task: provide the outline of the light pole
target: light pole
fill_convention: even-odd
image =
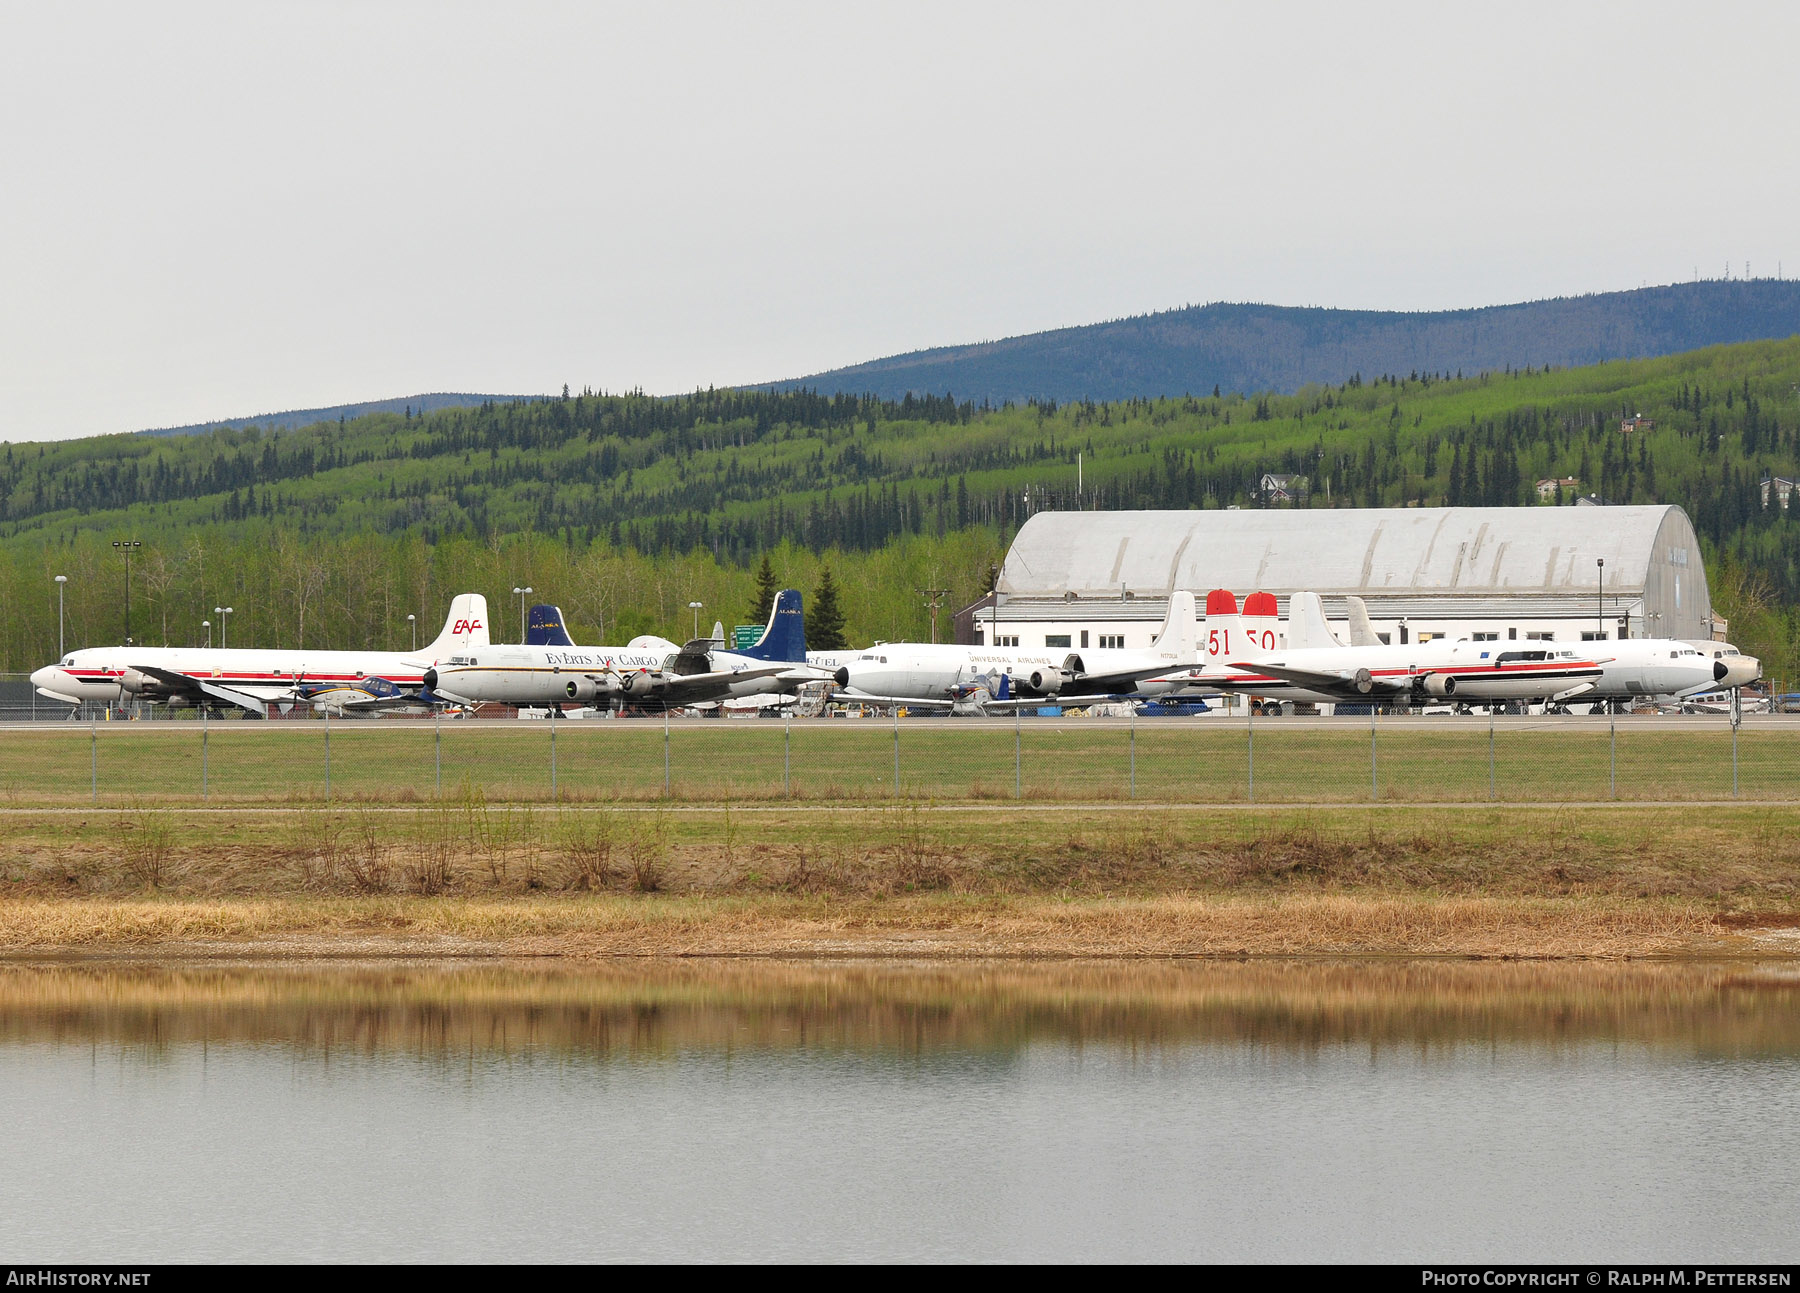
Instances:
[[[703,608],[703,603],[699,601],[690,601],[688,605],[693,615],[693,628],[692,639],[698,639],[697,617],[699,609]]]
[[[520,598],[520,612],[521,622],[520,643],[524,642],[526,635],[526,615],[524,597],[534,591],[530,586],[519,587],[515,586],[512,591]]]
[[[1597,600],[1597,640],[1605,640],[1603,599],[1604,589],[1604,558],[1600,556],[1597,560],[1598,577]]]
[[[224,649],[227,645],[227,629],[228,621],[225,617],[232,613],[234,608],[227,606],[223,607],[215,607],[214,614],[220,616],[220,648]]]
[[[59,632],[58,639],[59,643],[58,656],[59,660],[63,657],[64,651],[64,589],[67,582],[67,576],[59,574],[54,577],[58,590],[59,610],[58,614]]]
[[[212,636],[211,631],[212,625],[210,620],[202,620],[202,626],[205,630],[206,636],[206,647],[210,650],[212,646]]]
[[[416,615],[409,613],[406,618],[409,624],[409,628],[411,632],[411,650],[416,652]]]
[[[131,613],[131,584],[130,580],[131,560],[134,551],[141,548],[141,541],[113,541],[112,546],[123,553],[125,560],[125,641],[128,645],[132,640],[130,619]]]

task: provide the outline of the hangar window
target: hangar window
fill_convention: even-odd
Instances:
[[[1530,641],[1551,641],[1555,640],[1555,633],[1548,631],[1540,631],[1536,632],[1527,632],[1526,639]]]
[[[1000,635],[996,636],[994,645],[998,647],[1018,647],[1020,638],[1016,635]]]
[[[1083,649],[1089,647],[1089,630],[1082,630],[1080,634],[1080,644]]]
[[[1471,634],[1471,640],[1487,642],[1492,641],[1497,641],[1499,636],[1497,631],[1495,632],[1475,632]]]
[[[1581,641],[1588,641],[1607,640],[1609,635],[1604,631],[1587,630],[1581,633]]]
[[[1102,634],[1099,638],[1099,644],[1100,648],[1124,649],[1124,634],[1112,635]]]
[[[1071,634],[1055,634],[1046,636],[1044,645],[1048,648],[1067,648],[1071,646]]]

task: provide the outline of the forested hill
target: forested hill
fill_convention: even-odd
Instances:
[[[1695,519],[1716,591],[1733,571],[1759,576],[1785,605],[1800,600],[1800,505],[1791,518],[1765,477],[1800,478],[1800,337],[1575,369],[1452,376],[1413,371],[1248,398],[1232,395],[981,407],[967,402],[717,390],[674,398],[591,394],[410,415],[404,410],[284,432],[226,431],[171,437],[118,436],[0,447],[0,660],[42,663],[55,640],[57,574],[69,574],[70,613],[90,641],[119,639],[123,565],[113,540],[140,539],[137,592],[157,606],[159,634],[192,639],[217,597],[237,607],[232,640],[347,644],[377,640],[407,611],[432,625],[453,592],[473,587],[503,608],[515,584],[563,601],[582,632],[689,632],[687,601],[700,599],[728,620],[749,610],[752,565],[774,550],[781,578],[810,589],[822,558],[837,565],[853,638],[896,640],[930,631],[917,589],[951,587],[950,605],[974,600],[1011,531],[1033,510],[1539,503],[1538,479],[1574,477],[1552,500],[1596,492],[1615,503],[1677,502]],[[1273,494],[1263,478],[1292,476]],[[1720,597],[1727,616],[1744,603]]]
[[[507,402],[520,397],[457,393],[428,393],[416,395],[304,410],[295,410],[219,420],[176,427],[148,429],[138,434],[157,436],[197,434],[225,428],[254,428],[265,431],[290,430],[323,422],[353,419],[376,413],[405,413],[419,414],[446,408],[472,407],[492,402]]]
[[[1293,392],[1310,383],[1339,384],[1356,374],[1501,371],[1521,367],[1575,367],[1614,359],[1656,357],[1714,345],[1800,335],[1800,281],[1765,280],[1709,281],[1455,311],[1411,313],[1237,304],[1213,304],[975,344],[921,350],[761,387],[873,394],[885,399],[932,392],[980,402],[1102,400],[1223,392]]]

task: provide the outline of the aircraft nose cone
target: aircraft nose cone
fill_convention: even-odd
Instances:
[[[833,676],[836,684],[841,687],[849,686],[849,671],[846,665],[838,668]]]
[[[54,667],[47,666],[34,671],[30,676],[30,683],[37,688],[45,688],[50,687],[57,671]]]

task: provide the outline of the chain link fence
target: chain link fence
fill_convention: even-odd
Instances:
[[[572,720],[342,719],[303,711],[276,723],[162,710],[154,720],[91,708],[70,719],[63,705],[58,721],[14,726],[0,737],[0,788],[12,802],[407,802],[476,794],[490,801],[980,801],[1213,803],[1510,803],[1732,800],[1790,801],[1800,797],[1800,719],[1756,714],[1735,725],[1725,716],[1596,715],[1583,717],[1352,715],[1318,718],[1244,716],[1069,718],[1020,713],[1007,718],[595,718]]]

